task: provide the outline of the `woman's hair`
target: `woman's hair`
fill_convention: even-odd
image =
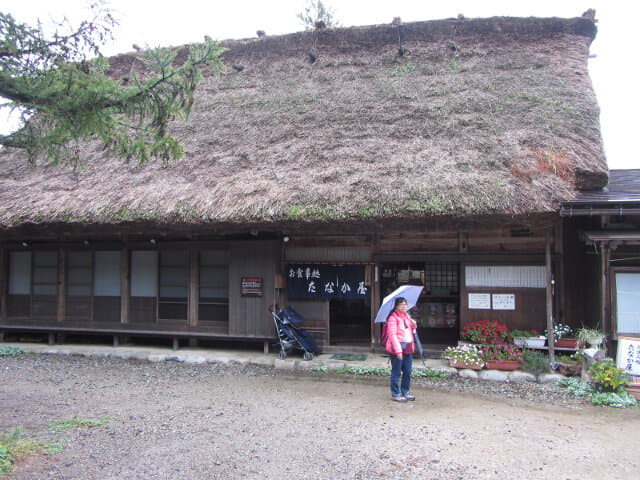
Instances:
[[[407,300],[403,297],[395,297],[394,302],[394,306],[393,308],[387,317],[387,319],[395,312],[397,308],[400,303],[407,303]]]

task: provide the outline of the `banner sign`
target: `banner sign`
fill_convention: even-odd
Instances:
[[[304,264],[292,264],[287,267],[287,294],[289,299],[364,299],[369,297],[369,286],[365,285],[365,267],[361,265],[326,265]]]

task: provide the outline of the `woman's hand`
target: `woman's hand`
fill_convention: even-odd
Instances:
[[[400,360],[404,359],[403,358],[403,354],[401,353],[399,354],[397,354],[397,358]]]

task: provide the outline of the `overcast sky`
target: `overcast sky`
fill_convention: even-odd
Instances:
[[[333,10],[336,18],[342,26],[366,25],[388,23],[398,15],[404,22],[456,17],[460,12],[468,18],[498,16],[577,17],[589,8],[596,8],[598,34],[591,47],[592,58],[589,62],[590,73],[601,109],[601,122],[605,148],[610,168],[640,168],[639,157],[634,139],[639,132],[640,92],[638,86],[638,49],[637,22],[640,17],[640,2],[587,0],[583,1],[569,0],[506,1],[476,0],[461,1],[397,0],[384,2],[375,0],[324,0],[324,4]],[[111,54],[131,51],[133,43],[143,46],[164,46],[198,42],[206,35],[218,40],[253,37],[258,29],[270,35],[294,32],[303,28],[296,16],[304,7],[308,0],[172,0],[110,0],[108,4],[120,23],[114,32],[115,42],[104,47],[105,53]],[[2,0],[0,10],[11,13],[18,20],[34,24],[38,17],[45,25],[51,18],[58,20],[66,15],[74,25],[87,16],[87,0]],[[0,123],[8,124],[4,117],[0,117]]]

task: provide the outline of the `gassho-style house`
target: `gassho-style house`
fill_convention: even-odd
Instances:
[[[587,69],[590,45],[597,31],[589,15],[576,18],[516,18],[458,19],[323,30],[224,42],[225,73],[205,72],[191,117],[171,123],[172,133],[185,144],[186,159],[170,164],[127,165],[89,144],[81,148],[82,167],[29,166],[22,151],[5,150],[0,153],[0,332],[63,335],[243,341],[267,345],[276,339],[269,305],[291,305],[308,320],[305,327],[324,348],[371,348],[380,334],[373,320],[382,298],[400,284],[419,284],[425,287],[415,314],[425,344],[455,344],[465,323],[486,317],[503,321],[511,328],[545,330],[548,317],[579,327],[585,320],[585,308],[576,300],[591,279],[575,275],[583,256],[570,251],[578,242],[583,253],[591,247],[573,240],[578,227],[560,217],[560,206],[585,190],[603,190],[609,178],[599,127],[599,110]],[[111,58],[112,76],[125,76],[134,61],[133,54]]]

